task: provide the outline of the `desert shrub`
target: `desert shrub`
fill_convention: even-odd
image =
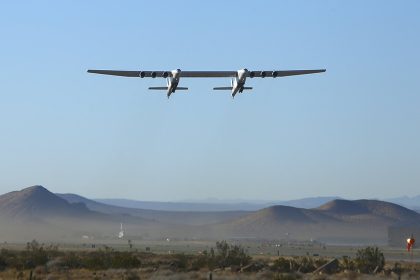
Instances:
[[[273,266],[272,264],[271,268],[273,271],[282,272],[290,272],[294,270],[297,266],[295,260],[282,257],[279,257],[279,258],[275,260]]]
[[[209,257],[206,255],[199,255],[192,260],[191,265],[191,270],[196,271],[205,268],[213,269],[213,267],[211,267],[211,265],[209,261]]]
[[[216,243],[216,247],[217,253],[215,257],[219,266],[223,268],[234,265],[242,265],[240,266],[246,265],[250,262],[251,258],[243,247],[239,245],[230,245],[225,241],[221,241]]]
[[[326,264],[327,262],[328,264],[328,260],[323,258],[314,258],[313,261],[315,267],[318,268]]]
[[[70,269],[82,268],[82,260],[80,256],[74,252],[68,252],[62,257],[61,261],[61,265]]]
[[[17,255],[15,253],[3,248],[0,252],[0,258],[3,268],[4,269],[9,267],[14,268],[22,268],[22,266],[19,267],[18,264],[19,263],[21,262]]]
[[[346,256],[344,256],[340,262],[339,265],[340,270],[347,270],[351,271],[355,270],[355,268],[356,266],[354,261],[348,257]]]
[[[32,269],[38,266],[44,265],[51,259],[58,255],[58,251],[56,247],[44,247],[44,245],[39,243],[35,240],[27,243],[26,250],[20,251],[10,251],[3,248],[0,252],[0,268],[2,267],[6,268],[7,267],[18,269]]]
[[[97,270],[107,268],[109,263],[109,257],[106,256],[106,254],[102,254],[102,252],[90,252],[87,254],[80,255],[80,263],[82,268]]]
[[[5,269],[7,266],[7,264],[5,259],[1,254],[0,257],[0,271],[6,270]]]
[[[302,277],[301,275],[294,273],[282,273],[277,275],[273,278],[276,280],[294,280],[301,279]]]
[[[129,252],[115,252],[112,259],[111,260],[111,268],[136,268],[140,266],[141,264],[140,260],[133,254]]]
[[[83,268],[93,270],[109,269],[112,268],[116,269],[123,268],[127,269],[138,268],[141,264],[140,260],[136,253],[130,252],[118,252],[108,249],[91,252],[66,252],[61,258],[61,266],[66,267],[72,269],[79,268]]]
[[[190,257],[184,254],[178,254],[174,256],[175,258],[170,264],[172,268],[178,271],[187,271],[190,261]]]
[[[199,255],[194,257],[191,262],[191,270],[196,271],[205,268],[212,270],[217,267],[216,259],[215,255],[214,250],[212,247],[209,253],[205,250],[202,254]]]
[[[58,251],[58,247],[54,245],[50,245],[46,246],[43,244],[41,244],[35,240],[31,240],[33,241],[26,243],[26,249],[17,253],[11,253],[11,258],[9,259],[11,262],[11,266],[20,269],[32,269],[36,267],[45,265],[50,260],[60,255]]]
[[[225,241],[216,242],[216,251],[211,247],[210,252],[204,251],[201,255],[197,256],[191,260],[191,270],[199,270],[203,268],[207,268],[211,270],[218,267],[223,268],[231,266],[244,266],[250,263],[252,258],[248,255],[246,251],[242,246],[238,245],[230,245]]]
[[[127,270],[129,271],[126,271],[124,279],[129,280],[140,280],[140,278],[137,272],[131,270]]]
[[[135,268],[139,267],[141,263],[139,259],[138,259],[136,255],[130,252],[114,252],[110,250],[104,249],[106,250],[101,250],[94,252],[90,252],[87,254],[81,256],[80,262],[80,266],[84,268],[99,270],[97,269],[120,268]]]
[[[400,276],[402,274],[403,270],[403,269],[400,263],[398,262],[397,261],[394,265],[393,269],[391,270],[395,273]]]
[[[360,270],[363,273],[372,273],[376,270],[377,271],[381,271],[383,268],[385,264],[385,259],[383,254],[379,249],[378,247],[366,247],[368,248],[360,249],[358,250],[356,255],[355,262],[356,268]]]
[[[300,257],[290,258],[280,257],[276,259],[271,267],[272,270],[275,271],[284,273],[295,272],[300,271],[298,272],[307,273],[312,272],[321,266],[329,262],[325,259],[320,258],[304,257]]]
[[[47,252],[44,248],[43,244],[39,244],[36,240],[31,241],[33,242],[28,242],[26,248],[26,250],[22,252],[22,256],[25,261],[24,263],[24,267],[27,268],[33,268],[40,265],[44,265],[46,264],[48,260],[48,256]]]
[[[309,257],[301,257],[297,259],[298,271],[303,273],[307,273],[312,272],[317,268],[314,262],[313,258]]]

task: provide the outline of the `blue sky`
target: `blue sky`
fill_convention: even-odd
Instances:
[[[415,195],[420,193],[420,35],[420,2],[416,1],[293,1],[176,1],[48,1],[4,2],[0,11],[0,171],[0,193],[40,183],[54,192],[72,192],[91,197],[121,197],[145,200],[170,200],[214,198],[225,199],[289,199],[310,196],[337,195],[349,198]],[[145,80],[90,75],[85,72],[88,68],[167,70],[178,68],[186,70],[236,70],[244,67],[251,69],[284,69],[327,68],[326,74],[274,79],[248,80],[247,85],[255,87],[253,92],[232,100],[228,93],[212,92],[211,87],[228,85],[229,79],[184,79],[180,85],[191,87],[187,94],[176,94],[168,101],[163,93],[149,92],[146,87],[163,85],[163,80]]]

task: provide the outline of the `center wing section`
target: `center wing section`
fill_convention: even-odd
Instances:
[[[236,77],[237,73],[237,71],[181,71],[180,76],[180,77],[191,78],[215,78],[232,77]]]

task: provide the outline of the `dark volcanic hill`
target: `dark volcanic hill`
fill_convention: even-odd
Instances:
[[[41,217],[50,216],[77,216],[89,214],[91,211],[82,203],[71,203],[57,196],[41,186],[32,186],[19,191],[10,192],[0,196],[0,215],[4,217],[32,217],[43,216]]]

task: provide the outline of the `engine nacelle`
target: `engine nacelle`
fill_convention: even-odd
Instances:
[[[165,78],[167,78],[169,75],[169,73],[165,71],[165,72],[162,73],[162,77]]]
[[[277,71],[273,71],[272,74],[273,79],[274,78],[278,77],[278,72]]]
[[[265,71],[261,71],[261,78],[265,78],[267,74]]]
[[[157,75],[156,72],[151,72],[151,76],[152,78],[156,78]]]
[[[249,76],[250,78],[254,78],[255,77],[255,73],[256,72],[253,71],[249,72]]]
[[[142,78],[146,77],[145,76],[145,72],[144,71],[140,71],[139,77]]]

